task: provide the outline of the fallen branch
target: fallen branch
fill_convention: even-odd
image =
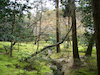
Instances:
[[[14,46],[16,43],[16,41],[14,41],[12,45]]]
[[[68,36],[72,28],[72,25],[71,27],[66,35],[62,40],[62,41],[59,42],[55,44],[51,45],[45,47],[39,51],[36,52],[29,57],[28,56],[25,60],[29,59],[30,58],[35,56],[43,51],[44,51],[49,48],[54,47],[58,45],[63,43],[67,38],[68,40]]]

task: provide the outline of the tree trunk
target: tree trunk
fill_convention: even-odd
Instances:
[[[96,43],[97,57],[97,61],[98,71],[98,75],[100,75],[100,0],[93,0],[93,12],[94,24],[96,37]]]
[[[12,43],[14,42],[11,42],[10,51],[10,57],[12,57],[12,54],[13,47]]]
[[[10,53],[10,57],[12,57],[13,46],[14,46],[16,42],[15,42],[13,37],[14,35],[15,22],[15,6],[14,4],[13,16],[12,26],[11,33],[12,37],[11,40]],[[16,0],[15,0],[15,4],[16,2]]]
[[[58,44],[59,40],[59,0],[57,0],[56,5],[56,41]],[[61,52],[60,51],[60,47],[59,43],[56,47],[57,53]]]
[[[80,61],[78,49],[77,38],[77,33],[76,29],[77,31],[76,26],[76,19],[75,6],[75,2],[76,1],[72,0],[72,16],[71,14],[72,20],[72,36],[73,48],[73,57],[74,61],[77,59],[79,59]]]
[[[71,45],[70,34],[68,37],[67,43],[68,41],[67,47],[69,48]],[[68,16],[68,23],[67,32],[69,30],[70,26],[70,16]]]
[[[13,45],[14,38],[12,37],[11,41],[10,52],[10,57],[12,57]],[[12,27],[11,34],[13,37],[14,31],[14,23],[16,22],[12,22]]]
[[[94,43],[94,34],[92,34],[92,36],[89,42],[87,50],[85,56],[91,56],[92,52],[92,50]]]

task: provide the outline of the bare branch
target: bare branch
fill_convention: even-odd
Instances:
[[[72,25],[71,27],[66,35],[62,40],[62,41],[59,42],[55,44],[51,45],[45,47],[39,51],[36,52],[29,57],[28,56],[25,60],[29,59],[29,58],[33,57],[42,52],[49,48],[54,47],[58,45],[63,43],[67,38],[68,40],[68,36],[72,28]]]

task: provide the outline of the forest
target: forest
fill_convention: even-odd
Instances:
[[[0,75],[100,75],[100,0],[0,0]]]

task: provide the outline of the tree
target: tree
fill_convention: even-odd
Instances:
[[[10,41],[11,43],[10,48],[10,52],[9,53],[11,57],[12,55],[12,53],[13,47],[17,41],[17,38],[20,36],[16,35],[15,34],[16,31],[14,30],[16,30],[18,26],[17,26],[20,21],[21,23],[21,20],[23,16],[23,11],[26,11],[24,10],[29,11],[27,10],[31,8],[26,4],[21,4],[21,2],[17,2],[16,0],[15,1],[5,0],[1,0],[0,2],[1,6],[0,4],[1,9],[0,7],[1,10],[0,11],[1,12],[0,17],[1,21],[0,19],[0,23],[2,23],[2,28],[0,28],[1,33],[2,31],[1,36],[3,32],[5,36],[6,36],[8,37],[4,37],[8,39],[4,41]],[[4,31],[3,27],[4,25],[5,29]],[[8,31],[5,30],[7,29]],[[15,27],[16,25],[16,29]],[[6,31],[6,34],[5,32]]]
[[[73,55],[74,61],[75,63],[76,59],[80,60],[79,55],[78,49],[77,38],[77,33],[76,29],[77,31],[76,26],[76,19],[75,6],[75,0],[71,0],[71,4],[72,8],[71,6],[71,12],[72,24],[72,36],[73,48]]]
[[[62,7],[63,15],[64,19],[66,17],[68,17],[67,21],[68,19],[68,24],[66,26],[66,30],[68,33],[69,28],[71,24],[70,22],[71,20],[71,13],[70,4],[70,0],[66,1],[66,0],[65,1],[61,0]],[[70,41],[70,37],[69,35],[67,42],[67,46],[69,47],[71,43]]]
[[[96,45],[97,57],[97,61],[98,71],[98,75],[100,75],[100,0],[93,0],[93,4],[92,2],[93,6],[93,13],[94,25],[96,38]]]
[[[92,4],[92,0],[88,0],[84,1],[85,0],[80,0],[79,5],[80,3],[79,12],[81,9],[82,20],[81,21],[83,25],[84,29],[85,27],[85,32],[83,36],[85,37],[83,38],[87,41],[83,42],[88,46],[87,49],[85,56],[91,56],[92,52],[92,49],[95,42],[93,41],[94,39],[94,32],[93,19],[93,15]]]
[[[94,43],[94,33],[91,37],[90,41],[89,42],[87,50],[85,54],[85,56],[91,56],[92,54],[92,50]]]
[[[69,20],[71,16],[72,20],[72,35],[73,49],[73,54],[74,62],[76,59],[80,59],[79,56],[78,50],[77,37],[77,33],[76,29],[77,31],[76,26],[76,19],[75,6],[75,0],[70,0],[66,1],[66,0],[65,1],[61,0],[62,5],[64,5],[63,12],[64,10],[64,15],[62,16],[66,17],[66,15],[69,19],[67,20],[71,21]]]
[[[9,14],[10,15],[11,10],[9,8],[5,8],[9,6],[9,2],[11,2],[9,0],[5,1],[6,0],[0,0],[0,40],[3,41],[8,41],[10,39],[9,35],[10,35],[9,31],[11,26],[9,24],[5,24],[8,23],[9,17],[9,16],[5,14]],[[6,30],[6,31],[5,32],[5,30]]]
[[[59,0],[56,0],[56,42],[58,43],[60,39],[59,38]],[[60,51],[60,45],[59,44],[56,46],[57,50],[56,48],[58,54]]]

